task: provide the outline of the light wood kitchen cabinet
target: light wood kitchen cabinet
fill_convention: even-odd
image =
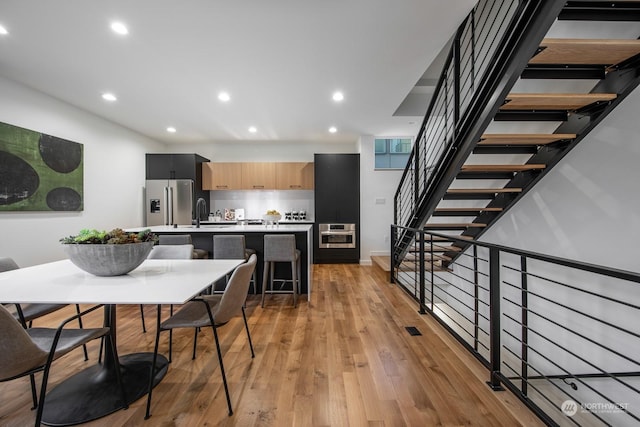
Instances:
[[[242,163],[207,162],[202,164],[202,174],[203,190],[238,190],[243,189],[242,184]]]
[[[276,163],[276,189],[283,190],[312,190],[314,187],[314,164],[309,162],[287,162],[283,163]]]
[[[276,189],[276,164],[271,162],[262,162],[248,163],[242,163],[242,189],[255,189],[259,190],[264,189]]]

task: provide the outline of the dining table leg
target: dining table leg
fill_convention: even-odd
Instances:
[[[117,350],[116,305],[104,305],[104,324],[111,328],[111,334],[106,336],[105,340],[113,340],[113,347],[109,341],[104,344],[105,353],[103,361],[87,368],[61,382],[47,394],[43,411],[42,424],[54,426],[63,426],[79,424],[100,418],[124,408],[147,393],[151,376],[152,352],[135,353],[119,356]],[[157,385],[168,371],[168,360],[159,354],[156,364],[156,371],[153,378],[153,386]],[[116,379],[116,369],[120,369],[127,402],[122,402],[122,394]]]

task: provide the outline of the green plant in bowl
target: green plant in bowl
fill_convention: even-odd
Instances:
[[[138,267],[146,258],[151,250],[158,240],[157,236],[148,229],[137,233],[130,233],[118,228],[108,232],[91,229],[83,229],[75,236],[71,236],[60,239],[65,251],[73,263],[83,270],[98,276],[113,276],[126,274]]]
[[[83,229],[75,236],[65,237],[59,240],[64,244],[123,244],[147,242],[157,242],[158,238],[150,229],[146,229],[137,233],[127,232],[119,228],[116,228],[108,232],[96,230],[97,229]]]

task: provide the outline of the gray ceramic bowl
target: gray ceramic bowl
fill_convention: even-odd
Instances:
[[[154,242],[144,242],[140,243],[120,244],[64,244],[63,247],[70,260],[77,266],[83,270],[97,276],[114,276],[126,274],[138,267],[147,257],[154,245]]]

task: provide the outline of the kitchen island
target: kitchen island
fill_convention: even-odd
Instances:
[[[126,230],[133,232],[149,229],[158,235],[169,234],[191,234],[194,247],[201,249],[208,250],[210,259],[212,257],[213,243],[213,234],[241,234],[245,236],[246,247],[256,250],[258,261],[256,268],[256,292],[261,293],[263,266],[263,258],[264,236],[268,234],[295,234],[297,249],[301,250],[301,293],[306,294],[309,301],[311,294],[313,249],[312,224],[290,224],[268,225],[202,224],[199,228],[195,226],[156,226],[135,228]],[[276,277],[290,277],[290,267],[284,263],[277,263],[276,270]]]

